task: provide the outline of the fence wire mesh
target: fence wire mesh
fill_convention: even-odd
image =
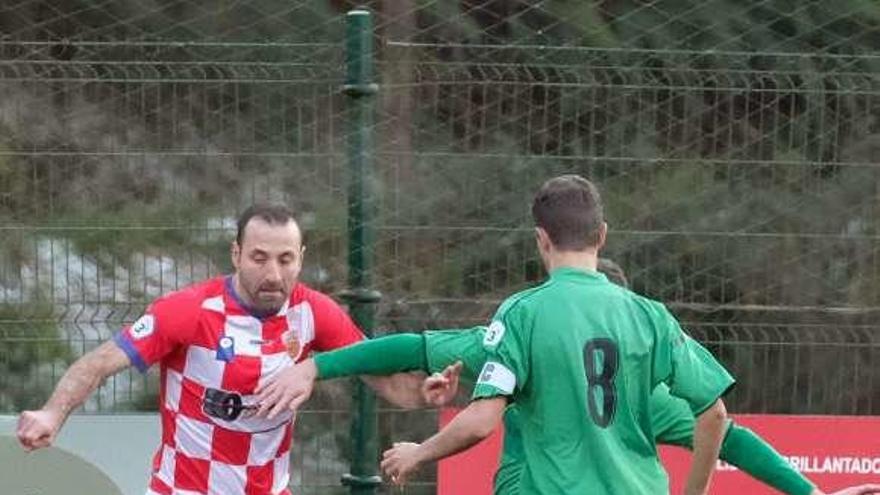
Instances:
[[[385,330],[461,327],[483,322],[504,296],[542,278],[526,214],[530,194],[546,177],[568,171],[597,179],[604,191],[611,230],[607,255],[624,266],[636,291],[667,302],[696,337],[708,345],[740,379],[728,403],[735,412],[878,414],[880,333],[874,321],[880,309],[879,242],[880,84],[877,80],[880,8],[866,1],[730,1],[405,0],[364,3],[375,11],[379,92],[375,133],[380,214],[376,220],[376,288],[384,293],[378,319]],[[227,249],[236,212],[253,200],[285,200],[301,211],[309,248],[304,279],[329,293],[345,288],[345,107],[342,95],[342,13],[355,4],[344,1],[128,2],[27,0],[0,2],[0,270],[0,411],[12,412],[41,404],[70,361],[106,339],[157,295],[229,269]],[[343,470],[345,418],[344,388],[329,386],[297,434],[306,457],[325,458],[321,466],[298,464],[295,481],[324,494]],[[155,375],[122,374],[105,384],[85,410],[113,412],[153,407]],[[406,413],[399,424],[384,410],[383,433],[422,436],[436,423],[435,415]]]

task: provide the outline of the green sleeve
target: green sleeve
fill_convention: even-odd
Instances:
[[[531,326],[523,324],[518,305],[503,304],[495,318],[487,329],[483,341],[483,346],[486,353],[486,359],[475,386],[472,398],[476,399],[500,396],[513,396],[524,387],[529,375],[528,347],[530,340]]]
[[[790,464],[771,446],[750,430],[734,424],[731,428],[722,446],[720,458],[733,465],[766,484],[788,495],[809,495],[816,487],[799,472],[792,468]]]
[[[650,410],[651,424],[656,443],[670,445],[674,445],[691,449],[692,447],[695,424],[695,418],[688,403],[682,399],[672,396],[667,385],[661,383],[655,387],[650,398]]]
[[[665,382],[669,387],[671,394],[687,401],[695,415],[699,415],[711,406],[736,383],[724,367],[702,346],[684,332],[669,311],[659,303],[655,303],[653,316],[655,328],[657,332],[655,353],[653,367],[654,383]]]
[[[469,329],[442,331],[428,331],[424,333],[427,364],[427,372],[432,373],[439,372],[458,361],[463,363],[461,374],[461,379],[472,384],[475,383],[487,356],[482,344],[485,334],[486,327],[480,326]]]
[[[364,341],[347,347],[319,354],[314,358],[317,369],[319,379],[328,379],[356,375],[388,375],[399,372],[418,370],[424,370],[426,366],[424,340],[421,334],[401,333]]]

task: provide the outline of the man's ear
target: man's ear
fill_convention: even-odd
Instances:
[[[547,253],[551,250],[552,246],[552,242],[546,230],[540,227],[535,227],[535,235],[537,244],[540,252]]]
[[[240,263],[241,250],[239,245],[237,241],[233,241],[230,247],[230,252],[231,260],[233,267],[238,271]]]
[[[606,222],[602,222],[600,226],[598,231],[596,248],[598,250],[603,248],[606,242],[608,229],[608,226]]]

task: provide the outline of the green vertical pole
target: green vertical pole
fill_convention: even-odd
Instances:
[[[348,237],[349,289],[342,295],[348,303],[353,319],[368,337],[372,337],[375,304],[381,297],[377,291],[370,289],[373,242],[370,225],[374,214],[372,167],[373,148],[372,143],[374,97],[379,87],[373,82],[373,62],[372,55],[373,37],[371,16],[368,11],[359,9],[348,12],[346,27],[346,77],[344,89],[348,114],[347,151],[349,167],[348,212]],[[349,486],[351,495],[373,495],[382,480],[378,474],[377,423],[374,396],[358,379],[355,384],[355,399],[351,426],[352,448],[351,472],[343,476],[342,483]]]

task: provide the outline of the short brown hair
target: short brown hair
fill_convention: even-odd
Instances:
[[[267,223],[271,225],[285,225],[290,221],[296,222],[294,211],[286,205],[280,204],[258,203],[249,207],[242,212],[238,218],[237,223],[236,242],[241,246],[245,229],[250,220],[254,218],[259,218]]]
[[[532,205],[532,214],[536,225],[546,231],[555,247],[562,250],[580,250],[598,245],[601,225],[604,221],[603,205],[598,190],[592,182],[577,175],[564,175],[550,179],[543,184],[535,196]]]

